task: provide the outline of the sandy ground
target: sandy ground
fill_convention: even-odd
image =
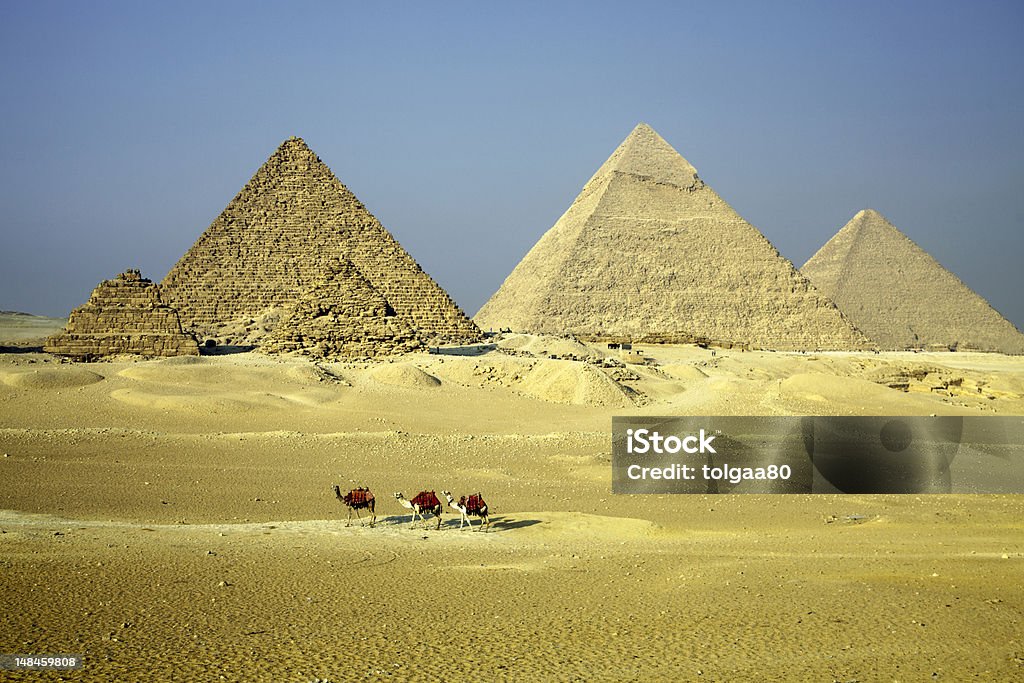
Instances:
[[[655,365],[616,365],[608,350],[560,339],[512,336],[496,351],[477,357],[413,355],[388,363],[321,363],[249,353],[204,358],[73,364],[26,352],[0,354],[0,590],[5,606],[0,653],[85,655],[81,672],[0,674],[2,680],[388,680],[999,681],[1024,679],[1024,496],[619,496],[610,494],[610,417],[625,414],[1024,414],[1024,359],[984,354],[795,354],[719,352],[684,346],[640,348]],[[423,490],[482,491],[495,512],[489,533],[460,530],[457,517],[412,524],[391,493]],[[346,511],[329,489],[369,484],[377,496],[378,525],[346,525]]]

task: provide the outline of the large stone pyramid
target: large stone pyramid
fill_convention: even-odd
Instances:
[[[101,282],[92,293],[87,303],[73,311],[66,326],[62,332],[47,339],[43,347],[45,351],[78,359],[88,360],[121,354],[152,356],[200,355],[195,338],[183,333],[176,311],[162,302],[158,285],[142,277],[138,270],[128,270],[114,279]]]
[[[422,345],[407,320],[397,315],[385,299],[362,275],[350,261],[339,260],[331,267],[327,278],[300,298],[288,318],[276,327],[263,341],[260,349],[269,352],[298,352],[316,357],[369,357],[403,353],[419,349]]]
[[[883,349],[938,348],[970,349],[1008,353],[1024,353],[1024,335],[980,297],[876,211],[869,209],[859,212],[802,267],[801,271],[825,294],[830,297],[853,323]]]
[[[474,319],[482,329],[499,328],[551,333],[572,333],[584,337],[663,341],[704,340],[771,349],[846,349],[863,347],[867,340],[772,245],[699,178],[695,169],[652,129],[641,123],[596,172],[567,211],[527,254]]]
[[[238,337],[253,320],[284,318],[307,291],[323,282],[338,259],[349,260],[424,341],[465,341],[479,339],[479,330],[447,295],[299,137],[283,142],[168,274],[162,284],[165,299],[179,310],[184,327],[203,337],[221,338],[233,333],[233,343],[255,343],[264,331],[250,326],[246,340]]]

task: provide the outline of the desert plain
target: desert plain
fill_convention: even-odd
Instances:
[[[6,326],[0,365],[0,593],[5,603],[0,652],[11,654],[79,654],[85,661],[80,671],[0,673],[2,680],[533,681],[1004,681],[1024,679],[1024,499],[1019,495],[612,495],[609,428],[614,415],[1024,415],[1024,358],[992,353],[768,353],[674,345],[640,346],[645,363],[624,363],[603,345],[556,337],[506,335],[493,350],[474,356],[411,354],[379,362],[331,362],[252,353],[72,364],[33,350],[29,337]],[[392,494],[425,490],[483,493],[493,512],[489,531],[460,529],[457,513],[413,522]],[[371,487],[376,497],[377,525],[350,524],[330,485]]]

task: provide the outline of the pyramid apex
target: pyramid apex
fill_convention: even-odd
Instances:
[[[271,158],[291,160],[308,160],[314,158],[319,159],[318,155],[311,149],[302,137],[294,136],[290,136],[279,144]]]
[[[672,150],[673,153],[678,154],[657,132],[655,129],[645,122],[639,122],[625,139],[622,144],[624,145],[631,142],[649,145],[655,145],[667,147]]]
[[[296,136],[290,136],[280,144],[278,148],[293,147],[304,148],[308,149],[308,145],[302,137]]]
[[[872,208],[866,208],[859,211],[853,218],[856,219],[879,219],[889,223],[885,216],[878,211]]]
[[[898,236],[909,240],[904,233],[897,228],[882,214],[876,210],[870,208],[866,208],[857,212],[833,238],[837,238],[841,235],[856,236],[868,234],[877,235]]]
[[[703,186],[703,182],[699,179],[696,169],[650,126],[640,121],[596,173],[594,179],[609,173],[617,173],[652,179],[657,182],[692,189]]]

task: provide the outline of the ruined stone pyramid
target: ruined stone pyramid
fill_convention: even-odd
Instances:
[[[968,349],[1024,354],[1024,336],[984,300],[895,227],[876,211],[868,209],[859,212],[802,267],[801,271],[826,295],[830,297],[849,319],[881,348],[891,350],[918,348]]]
[[[628,338],[634,341],[706,341],[773,349],[847,349],[864,347],[866,340],[772,245],[699,178],[695,169],[651,128],[640,123],[591,178],[567,211],[527,254],[474,319],[483,328],[574,334],[593,338]]]
[[[260,349],[269,352],[299,352],[316,357],[326,358],[342,356],[357,357],[369,357],[409,352],[423,346],[415,331],[404,318],[397,316],[386,300],[362,275],[349,260],[338,260],[331,267],[325,280],[302,296],[295,305],[289,317],[275,328],[262,342]]]
[[[183,333],[176,311],[162,302],[158,285],[142,277],[138,270],[128,270],[115,279],[101,282],[92,293],[87,303],[73,311],[66,326],[62,332],[47,339],[43,349],[48,352],[85,360],[120,354],[152,356],[200,355],[195,338]]]
[[[323,282],[338,259],[349,260],[424,341],[466,341],[479,339],[479,330],[447,295],[299,137],[285,140],[172,269],[162,283],[165,300],[178,309],[184,327],[203,337],[222,338],[235,334],[232,343],[255,342],[265,332],[250,325],[256,319],[286,318],[299,299],[311,288]]]

